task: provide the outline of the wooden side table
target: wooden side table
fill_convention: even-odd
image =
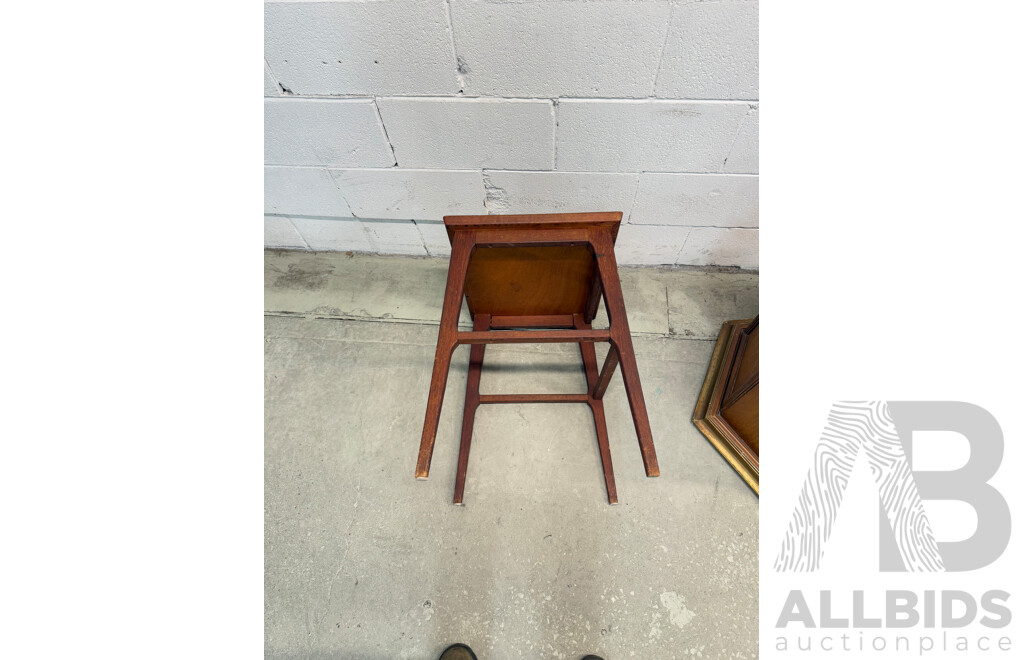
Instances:
[[[609,503],[617,503],[602,397],[619,362],[647,477],[660,475],[626,315],[613,248],[622,216],[620,212],[596,213],[525,215],[447,216],[443,219],[452,247],[433,370],[415,477],[427,479],[452,355],[457,345],[471,344],[470,360],[454,504],[462,504],[475,411],[481,403],[587,403],[593,413]],[[489,344],[566,342],[579,343],[589,389],[586,393],[481,395],[479,387],[485,344]],[[591,324],[603,294],[609,320],[609,329],[592,329]],[[473,321],[473,331],[459,331],[457,325],[464,295]],[[610,342],[610,350],[602,368],[598,371],[594,342]]]
[[[759,316],[753,319],[726,321],[722,326],[692,419],[701,432],[755,492],[759,494]]]

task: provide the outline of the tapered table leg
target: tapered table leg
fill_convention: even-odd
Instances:
[[[624,384],[636,431],[646,474],[650,477],[659,476],[660,472],[639,376],[617,269],[611,236],[606,232],[600,232],[595,235],[593,242],[598,270],[600,274],[609,320],[609,326],[612,348],[618,355]]]
[[[462,506],[475,414],[480,402],[479,388],[482,366],[486,344],[475,344],[470,347],[470,357],[460,446],[453,504]],[[490,327],[490,316],[485,314],[479,314],[474,317],[474,323],[473,327],[475,331],[487,331]]]
[[[465,277],[473,244],[473,236],[469,233],[461,233],[456,238],[453,244],[444,299],[423,430],[415,473],[416,478],[425,480],[428,476],[430,464],[446,386],[451,357],[456,345],[456,336],[463,297]]]
[[[605,414],[602,400],[592,395],[598,379],[596,352],[593,343],[581,342],[580,347],[588,385],[588,403],[593,415],[609,505],[618,503],[608,436]],[[585,321],[583,316],[576,314],[574,320],[576,329],[590,329],[590,324]]]

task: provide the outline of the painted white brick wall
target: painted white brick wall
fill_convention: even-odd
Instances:
[[[274,214],[349,218],[353,216],[326,169],[314,167],[295,167],[265,166],[264,175],[265,212]]]
[[[357,220],[348,221],[340,219],[290,218],[293,225],[311,251],[340,251],[373,252],[378,248],[370,242],[369,236],[362,223]]]
[[[726,161],[730,147],[749,109],[747,103],[736,103],[651,100],[564,100],[558,106],[557,168],[566,170],[708,172],[719,171]]]
[[[362,222],[376,251],[398,254],[422,256],[426,256],[426,252],[421,235],[413,220],[375,220]]]
[[[726,264],[739,266],[745,268],[756,268],[758,252],[758,232],[752,229],[705,227],[696,227],[691,232],[677,257],[677,262],[698,265],[713,265]]]
[[[656,89],[657,95],[664,98],[730,99],[756,100],[758,96],[758,8],[755,2],[692,2],[673,5],[671,25],[665,43]]]
[[[269,165],[289,165],[306,166],[317,165],[350,167],[389,167],[396,164],[374,101],[370,99],[315,99],[267,98],[264,105],[265,121],[265,163]]]
[[[442,221],[437,221],[431,222],[423,221],[416,223],[424,242],[424,246],[428,254],[432,256],[450,256],[451,252],[451,246],[448,238],[447,233]]]
[[[295,95],[385,95],[389,94],[440,95],[454,94],[459,90],[451,69],[452,50],[445,0],[389,0],[370,2],[269,2],[265,4],[265,58],[283,86]]]
[[[532,213],[598,211],[603,209],[624,210],[624,216],[636,193],[638,174],[591,172],[539,172],[485,171],[483,175],[486,194],[486,206],[489,213]]]
[[[752,107],[746,116],[737,135],[722,171],[734,173],[758,173],[758,107]]]
[[[655,225],[737,227],[754,228],[758,227],[758,200],[759,186],[758,177],[711,174],[647,173],[641,174],[635,202],[628,216],[628,223]]]
[[[391,144],[401,167],[421,168],[495,168],[552,170],[554,155],[554,106],[551,100],[426,98],[381,98],[378,102]]]
[[[281,248],[446,256],[451,250],[440,218],[449,214],[620,210],[625,215],[615,252],[623,264],[680,264],[758,267],[758,2],[730,0],[712,3],[677,0],[332,0],[320,2],[270,1],[265,3],[265,246]]]
[[[289,218],[282,216],[265,216],[265,239],[268,244],[278,248],[293,249],[308,249],[308,247],[301,237]]]
[[[666,1],[637,3],[630,0],[607,0],[600,2],[539,2],[499,3],[476,0],[451,0],[456,50],[461,59],[466,94],[512,97],[645,97],[651,94],[668,23],[670,5]]]
[[[350,170],[329,170],[336,186],[352,214],[360,218],[403,220],[437,220],[445,215],[486,213],[483,201],[483,179],[480,171],[412,170],[392,168],[379,170],[364,169]]]

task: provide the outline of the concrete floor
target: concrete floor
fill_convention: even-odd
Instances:
[[[607,505],[592,419],[585,404],[482,405],[477,414],[464,507],[451,506],[468,358],[466,346],[455,352],[429,480],[413,478],[448,261],[435,259],[267,251],[265,259],[265,653],[268,658],[353,658],[434,660],[453,641],[468,643],[482,660],[513,658],[577,658],[593,652],[606,658],[753,658],[757,656],[758,499],[689,421],[721,321],[757,313],[757,274],[679,269],[623,268],[621,275],[662,476],[646,479],[620,376],[615,377],[604,399],[620,505]],[[586,391],[576,345],[496,345],[486,350],[482,392]]]

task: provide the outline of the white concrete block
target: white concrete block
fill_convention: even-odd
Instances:
[[[616,260],[619,264],[654,265],[675,264],[678,254],[692,229],[684,227],[666,226],[655,227],[642,225],[621,224],[615,247]]]
[[[353,214],[361,218],[416,220],[422,219],[440,221],[444,215],[485,213],[482,177],[479,171],[409,170],[394,168],[373,170],[329,170],[337,186]]]
[[[442,256],[446,257],[451,255],[451,246],[443,222],[437,222],[417,221],[416,225],[419,230],[424,242],[425,247],[429,255],[435,257]]]
[[[614,100],[610,101],[562,100],[558,108],[557,157],[556,169],[574,171],[590,170],[627,172],[634,171],[717,172],[724,162],[748,107],[746,103]]]
[[[457,71],[444,0],[390,0],[386,2],[271,2],[265,4],[265,56],[280,82],[293,93],[303,95],[381,95],[385,94],[438,95],[455,94],[458,90]]]
[[[368,99],[328,99],[266,98],[265,103],[265,163],[275,165],[330,165],[344,167],[391,167],[395,162],[372,100]]]
[[[723,228],[709,228],[694,228],[691,233],[678,257],[677,264],[694,265],[736,266],[748,269],[757,269],[759,264],[758,247],[759,229]]]
[[[340,217],[353,217],[326,169],[299,167],[265,166],[264,192],[265,200],[265,213],[288,215]]]
[[[336,251],[375,252],[374,248],[365,229],[358,219],[330,219],[292,218],[293,224],[310,248],[315,251]]]
[[[287,217],[279,216],[265,216],[264,235],[264,247],[269,248],[304,249],[309,249],[295,228]]]
[[[664,98],[719,99],[743,99],[756,100],[758,96],[758,2],[744,0],[728,2],[704,2],[680,4],[673,7],[671,24],[665,44],[655,90],[656,96]]]
[[[377,102],[400,168],[479,169],[551,169],[553,165],[553,106],[549,100],[381,98]]]
[[[383,254],[394,254],[426,256],[426,252],[421,234],[412,220],[363,220],[363,224],[374,247],[374,251]]]
[[[728,158],[721,171],[733,173],[759,173],[759,128],[758,107],[750,109],[740,128]]]
[[[755,176],[700,174],[645,173],[640,176],[640,182],[635,203],[628,221],[635,224],[737,227],[758,227],[758,213],[759,179]]]
[[[627,218],[636,191],[637,175],[631,174],[587,172],[513,172],[488,170],[483,173],[485,190],[487,195],[487,213],[545,213],[601,211],[621,211]]]
[[[492,2],[476,0],[451,0],[451,8],[456,47],[468,94],[501,96],[554,97],[562,96],[599,97],[649,97],[651,93],[668,22],[670,6],[666,0],[637,3],[630,0],[607,0],[600,2]]]

